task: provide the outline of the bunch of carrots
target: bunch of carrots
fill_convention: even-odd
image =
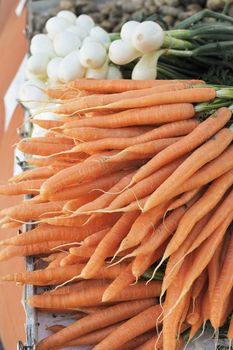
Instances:
[[[199,81],[133,81],[129,80],[111,81],[96,81],[81,79],[55,89],[48,89],[47,93],[56,107],[46,106],[46,110],[59,114],[58,120],[31,120],[46,130],[43,137],[22,139],[16,147],[32,157],[27,159],[30,169],[10,179],[8,184],[0,186],[0,194],[5,195],[32,194],[32,198],[16,206],[4,209],[0,213],[2,227],[19,227],[23,222],[38,224],[33,230],[1,241],[0,261],[17,256],[37,255],[48,264],[44,269],[2,276],[2,280],[43,286],[52,285],[54,289],[29,298],[28,304],[43,310],[65,312],[73,309],[80,311],[74,316],[79,318],[66,327],[59,325],[49,327],[52,334],[37,344],[36,350],[51,350],[77,345],[90,344],[94,350],[153,349],[173,350],[179,349],[210,321],[216,333],[231,315],[233,308],[233,276],[232,272],[233,244],[232,224],[233,214],[233,128],[231,124],[232,110],[227,107],[216,108],[217,90]],[[227,334],[230,344],[233,338],[233,318]],[[209,106],[210,113],[200,114],[201,107]]]

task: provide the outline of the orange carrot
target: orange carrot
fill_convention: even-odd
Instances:
[[[97,191],[95,192],[90,192],[90,193],[79,196],[75,199],[73,199],[67,202],[66,203],[63,208],[63,212],[64,214],[68,214],[72,212],[74,212],[87,203],[91,202],[98,198],[101,194],[102,193]]]
[[[176,148],[174,153],[174,148],[175,147],[171,146],[161,152],[157,155],[150,161],[140,169],[134,177],[134,182],[137,182],[147,177],[157,170],[161,168],[163,165],[167,164],[175,159],[182,156],[193,150],[216,133],[219,130],[229,121],[231,117],[231,113],[228,109],[223,107],[206,120],[196,127],[192,132],[185,136],[178,142],[176,144]]]
[[[35,155],[46,156],[50,156],[54,154],[66,151],[68,151],[73,146],[66,144],[61,144],[63,143],[57,144],[51,144],[27,141],[23,139],[23,140],[18,143],[17,148],[21,151],[25,153],[27,153]]]
[[[178,227],[176,231],[168,245],[164,254],[163,260],[167,258],[179,248],[186,238],[196,223],[218,204],[224,194],[233,183],[233,170],[232,170],[212,182],[212,183],[204,194],[184,215],[179,223]]]
[[[27,163],[34,166],[39,167],[44,167],[49,166],[51,165],[57,167],[55,166],[62,167],[68,167],[72,165],[72,161],[58,160],[54,158],[38,157],[33,157],[31,158],[27,158]]]
[[[160,305],[156,305],[149,308],[128,320],[114,331],[101,342],[92,349],[97,350],[109,350],[109,344],[112,350],[117,349],[122,345],[128,341],[138,336],[155,327],[158,321],[158,317],[159,317],[161,313],[161,309]]]
[[[135,301],[130,301],[115,305],[105,309],[103,311],[99,311],[94,314],[88,316],[68,326],[63,330],[44,339],[37,344],[37,350],[44,349],[42,350],[50,349],[57,346],[62,346],[68,341],[75,339],[75,338],[91,332],[111,325],[121,321],[125,320],[138,314],[138,313],[155,304],[155,301],[151,299]]]
[[[190,155],[174,172],[152,195],[150,199],[146,204],[144,209],[147,210],[159,204],[164,200],[168,199],[180,185],[204,165],[213,159],[214,159],[226,149],[233,139],[233,133],[230,129],[224,128],[217,133],[214,137],[201,146]]]
[[[106,235],[109,231],[110,229],[108,228],[97,232],[96,232],[89,236],[84,239],[82,243],[82,246],[86,246],[88,247],[92,246],[96,246]]]
[[[37,125],[44,129],[51,129],[62,126],[64,123],[64,122],[57,120],[52,120],[36,119],[32,119],[31,121],[33,125]]]
[[[230,346],[233,339],[233,317],[232,315],[231,320],[228,331],[227,336],[230,342]]]
[[[78,263],[79,265],[80,263],[82,264],[88,261],[89,259],[89,257],[82,257],[84,256],[80,257],[80,256],[68,253],[60,262],[60,266],[62,267],[70,265],[73,265]]]
[[[168,208],[167,211],[170,211],[175,209],[185,204],[193,198],[196,194],[202,190],[202,188],[197,188],[183,193],[180,197],[174,200]]]
[[[47,178],[55,174],[58,169],[55,168],[51,166],[44,166],[46,167],[42,167],[35,169],[30,169],[23,172],[9,179],[8,182],[17,182],[29,180],[35,180]]]
[[[136,337],[129,341],[125,343],[121,346],[117,349],[119,350],[135,350],[136,348],[137,347],[149,340],[154,335],[154,331],[150,331]]]
[[[6,185],[0,185],[0,195],[11,195],[30,194],[38,194],[40,190],[40,186],[42,185],[45,180],[44,179],[41,179],[37,180],[30,180],[22,181],[18,183],[10,183]]]
[[[112,114],[106,117],[106,115],[83,119],[79,121],[75,122],[76,127],[87,127],[110,128],[110,129],[129,126],[152,125],[156,125],[193,118],[195,114],[195,112],[192,104],[186,103],[178,103],[176,104],[165,105],[142,108],[135,108],[134,110],[128,111],[128,110]],[[69,123],[63,125],[64,130],[69,127]]]
[[[109,256],[109,251],[116,250],[122,240],[128,233],[132,225],[138,216],[140,214],[136,211],[137,212],[131,212],[123,214],[122,216],[116,223],[113,227],[105,236],[99,244],[88,262],[82,272],[80,276],[86,279],[93,277],[99,270],[104,263],[105,259]]]

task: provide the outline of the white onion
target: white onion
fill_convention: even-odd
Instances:
[[[66,19],[59,17],[55,16],[57,17],[51,17],[46,23],[45,27],[48,33],[48,36],[53,40],[56,34],[57,34],[63,31],[68,27],[70,26],[70,21],[69,23]]]
[[[23,84],[20,89],[19,94],[19,98],[24,106],[29,109],[34,109],[42,107],[43,103],[48,100],[48,97],[45,91],[46,90],[46,86],[43,82],[39,80],[33,79],[34,80],[29,80],[23,83]]]
[[[109,56],[112,62],[119,65],[124,65],[132,61],[138,57],[142,54],[134,48],[130,43],[120,39],[112,42],[109,48]]]
[[[110,37],[108,33],[102,28],[98,26],[96,26],[92,28],[89,35],[95,39],[99,42],[103,44],[106,48],[110,45]]]
[[[162,45],[164,41],[164,32],[160,25],[152,21],[147,21],[140,23],[135,30],[135,31],[132,37],[132,42],[134,47],[138,50],[144,53],[149,53],[160,48]]]
[[[81,41],[86,37],[87,37],[88,34],[87,33],[83,28],[77,25],[73,25],[69,27],[65,30],[69,32],[72,32],[78,35],[81,40]]]
[[[85,68],[81,65],[79,57],[79,50],[75,50],[68,55],[64,58],[62,60],[59,66],[59,70],[58,75],[60,81],[67,82],[76,79],[84,77],[85,73]]]
[[[90,68],[95,69],[99,68],[105,63],[107,56],[106,50],[105,49],[102,44],[93,41],[93,42],[84,42],[80,50],[80,61],[83,66],[87,68]]]
[[[55,57],[48,63],[47,68],[47,73],[48,77],[51,81],[55,82],[59,80],[58,75],[59,68],[60,64],[61,63],[63,59],[59,57]]]
[[[108,68],[107,76],[106,79],[110,80],[114,80],[123,79],[122,74],[119,68],[114,65],[110,65]]]
[[[76,15],[72,12],[67,10],[63,10],[57,13],[57,17],[62,18],[63,18],[72,24],[75,24],[77,18]]]
[[[30,56],[27,63],[27,68],[30,73],[34,75],[39,77],[43,77],[47,75],[47,65],[49,61],[49,58],[47,54],[45,53],[37,53],[37,54]]]
[[[56,56],[53,49],[53,45],[52,42],[48,36],[49,35],[43,34],[37,34],[32,38],[30,46],[30,51],[32,55],[39,53],[45,53],[50,57]]]
[[[132,41],[132,37],[136,29],[140,23],[136,21],[129,21],[124,24],[123,25],[121,29],[120,35],[122,40],[129,41],[131,42]]]
[[[81,46],[81,40],[77,34],[71,32],[65,31],[60,33],[59,33],[55,36],[53,44],[54,44],[54,49],[56,54],[61,57],[65,57],[67,55],[71,52],[77,49]]]
[[[82,27],[89,33],[91,29],[95,26],[95,24],[93,20],[90,16],[83,14],[79,16],[76,21],[76,24],[80,25]]]
[[[131,78],[134,80],[152,80],[156,79],[157,73],[157,63],[159,56],[158,52],[154,52],[152,53],[146,54],[142,56],[133,69]]]
[[[108,71],[108,61],[107,59],[103,66],[97,69],[93,69],[91,68],[87,69],[85,77],[87,78],[98,79],[106,79]]]

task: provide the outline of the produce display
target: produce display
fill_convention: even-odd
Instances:
[[[122,349],[154,349],[155,345],[161,349],[176,349],[183,346],[186,338],[190,341],[195,335],[198,329],[209,320],[216,331],[225,323],[232,310],[232,279],[231,258],[233,245],[231,224],[232,220],[233,149],[231,144],[233,139],[231,104],[229,98],[230,88],[219,88],[207,86],[202,81],[158,80],[74,80],[60,88],[48,88],[47,93],[51,100],[60,100],[60,106],[54,108],[46,106],[58,115],[57,120],[37,119],[32,122],[46,130],[44,136],[24,139],[17,146],[19,150],[36,157],[28,158],[28,164],[34,167],[10,179],[8,184],[0,187],[1,195],[34,194],[33,198],[13,207],[2,209],[1,227],[20,227],[22,222],[34,222],[38,224],[36,228],[1,242],[5,247],[0,254],[1,261],[17,256],[39,255],[49,264],[45,269],[2,276],[2,280],[43,286],[52,285],[57,287],[40,295],[35,295],[28,299],[29,305],[46,310],[78,310],[79,319],[66,327],[51,327],[53,334],[38,343],[36,349],[40,350],[63,348],[72,344],[93,344],[95,349]],[[232,340],[232,324],[227,337]],[[229,106],[217,108],[218,104],[225,104]]]
[[[28,79],[22,87],[19,100],[29,111],[33,128],[32,135],[19,141],[16,148],[26,154],[27,170],[9,179],[8,183],[0,186],[0,195],[30,195],[30,199],[24,199],[18,205],[0,210],[0,227],[19,229],[22,224],[29,223],[34,227],[30,230],[1,241],[0,262],[19,256],[35,256],[41,263],[39,269],[0,276],[2,281],[41,286],[41,291],[27,299],[27,304],[43,312],[67,313],[70,324],[47,324],[50,335],[36,343],[36,350],[53,350],[86,345],[95,350],[142,350],[157,349],[170,350],[183,349],[208,327],[212,326],[216,345],[224,332],[227,347],[231,350],[233,337],[233,278],[232,269],[233,239],[232,230],[233,208],[233,84],[226,74],[232,70],[233,18],[224,13],[206,12],[197,13],[168,31],[152,20],[126,22],[118,33],[108,33],[87,15],[76,15],[69,11],[61,11],[46,22],[46,33],[35,35],[31,41],[27,70]],[[211,25],[201,21],[205,15],[214,19]],[[220,70],[212,79],[217,65]]]

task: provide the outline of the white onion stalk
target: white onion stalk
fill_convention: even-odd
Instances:
[[[152,80],[156,79],[157,75],[157,64],[159,57],[163,54],[164,50],[160,50],[160,51],[150,53],[142,56],[135,66],[132,72],[132,77],[131,75],[132,80]]]
[[[121,72],[119,68],[114,65],[110,65],[108,68],[107,77],[105,77],[109,80],[114,80],[123,79],[122,73]]]
[[[80,60],[79,50],[75,50],[68,55],[64,58],[62,60],[59,66],[58,77],[60,81],[64,82],[68,82],[72,80],[84,77],[85,73],[85,68],[81,65]]]
[[[51,82],[57,82],[59,79],[58,75],[59,69],[59,67],[63,59],[60,57],[55,57],[48,63],[47,68],[47,73],[48,77]]]
[[[47,21],[45,26],[46,30],[48,33],[49,38],[53,40],[57,33],[64,31],[66,28],[70,26],[70,24],[66,19],[59,17],[55,16],[57,17],[52,17]]]
[[[96,26],[92,28],[89,35],[105,46],[107,49],[109,46],[111,41],[110,38],[109,34],[102,28],[98,26]]]
[[[80,50],[80,61],[83,66],[87,68],[97,69],[103,66],[107,58],[107,53],[103,45],[97,42],[93,41],[88,42],[86,41],[82,46]]]
[[[57,17],[62,18],[63,18],[72,24],[75,24],[76,22],[77,17],[76,16],[73,12],[66,10],[61,10],[63,11],[59,11],[57,14]]]
[[[37,54],[30,56],[27,62],[27,69],[29,73],[33,75],[38,77],[43,78],[47,76],[47,65],[49,61],[49,56],[46,54],[48,53],[37,53]]]
[[[76,24],[81,26],[83,28],[89,33],[91,29],[95,26],[95,24],[93,20],[90,16],[83,14],[79,16],[76,21]]]
[[[124,24],[123,25],[121,29],[120,35],[122,40],[132,42],[132,37],[136,29],[140,23],[136,21],[129,21]]]
[[[163,30],[160,25],[152,21],[146,21],[141,23],[140,23],[135,30],[135,31],[132,37],[132,43],[135,48],[143,53],[149,53],[155,50],[158,50],[162,45],[164,41],[165,34]]]
[[[80,48],[81,44],[81,40],[77,34],[71,32],[65,31],[60,33],[59,33],[55,36],[53,44],[54,44],[54,49],[56,54],[61,57],[64,57],[73,51]]]
[[[87,69],[85,77],[87,78],[98,79],[105,79],[107,78],[108,68],[108,59],[107,59],[103,66],[97,69],[90,69],[92,68]]]
[[[133,47],[130,43],[120,39],[112,42],[109,48],[109,54],[110,60],[114,63],[118,65],[123,65],[127,64],[137,58],[141,56],[141,53]]]
[[[45,53],[51,58],[55,56],[55,52],[54,51],[52,42],[49,37],[45,34],[36,34],[32,39],[30,45],[30,51],[32,55],[39,53]]]

